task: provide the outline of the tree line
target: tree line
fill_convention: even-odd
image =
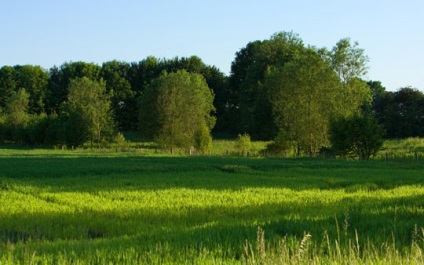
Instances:
[[[0,70],[0,140],[4,142],[15,142],[33,144],[79,146],[88,142],[93,146],[99,146],[112,141],[118,132],[138,130],[142,136],[155,140],[162,146],[171,150],[176,147],[193,147],[204,152],[211,144],[211,132],[224,135],[250,134],[254,139],[274,140],[276,146],[294,148],[297,153],[316,153],[323,147],[330,146],[332,124],[358,116],[372,117],[383,126],[386,138],[399,138],[424,135],[424,94],[414,88],[403,88],[396,92],[389,92],[377,81],[363,81],[367,71],[368,58],[358,44],[343,38],[330,50],[304,44],[299,36],[291,32],[279,32],[265,40],[250,42],[236,53],[231,66],[231,74],[227,76],[214,66],[207,65],[198,57],[163,59],[149,57],[139,62],[130,63],[117,61],[106,62],[101,65],[83,62],[69,62],[48,70],[32,65],[3,66]]]

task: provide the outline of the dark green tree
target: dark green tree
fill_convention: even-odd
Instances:
[[[380,81],[368,81],[367,83],[370,88],[372,96],[372,106],[373,106],[378,103],[377,102],[382,96],[386,91],[386,88],[383,86],[382,85]]]
[[[48,77],[48,72],[39,66],[26,65],[20,66],[19,65],[14,67],[15,69],[15,77],[16,87],[23,88],[28,92],[30,96],[29,99],[28,112],[32,114],[39,114],[45,112],[45,100],[47,91]]]
[[[330,129],[330,138],[333,150],[342,156],[347,156],[356,157],[361,160],[368,160],[376,154],[383,144],[383,140],[384,130],[378,123],[375,117],[368,113],[362,114],[355,114],[349,117],[343,117],[332,122]]]
[[[127,63],[115,61],[111,61],[103,64],[101,74],[102,78],[106,81],[106,87],[108,92],[112,95],[111,100],[111,105],[114,115],[114,117],[118,125],[118,127],[121,131],[125,131],[133,129],[136,124],[136,120],[133,113],[134,111],[134,104],[132,104],[136,99],[136,93],[131,89],[131,85],[128,79],[128,75],[130,67],[131,66]]]
[[[46,111],[49,113],[59,112],[61,106],[63,102],[67,101],[68,91],[68,87],[72,79],[85,77],[91,80],[96,81],[100,81],[101,77],[101,67],[97,65],[92,63],[80,62],[71,62],[69,63],[65,63],[59,67],[52,67],[49,72],[48,90],[46,104]]]
[[[17,87],[15,79],[15,68],[10,66],[3,66],[0,70],[0,107],[4,109],[6,105],[7,100],[12,96],[12,94],[16,92]]]
[[[380,95],[373,105],[373,110],[380,123],[383,125],[386,130],[386,136],[389,138],[424,137],[424,95],[421,91],[407,87],[408,88],[403,88],[395,92],[385,92]]]
[[[248,132],[253,138],[266,139],[272,139],[276,134],[278,129],[272,116],[272,109],[267,94],[263,86],[264,78],[269,67],[277,65],[282,66],[286,63],[292,61],[304,48],[302,40],[296,34],[289,32],[275,33],[269,40],[251,42],[237,53],[231,68],[230,84],[231,88],[236,94],[237,102],[233,108],[237,114],[238,130]]]

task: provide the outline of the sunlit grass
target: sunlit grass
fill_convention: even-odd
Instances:
[[[371,161],[366,162],[308,158],[291,159],[225,156],[173,156],[162,154],[149,155],[135,152],[90,152],[86,150],[25,150],[1,149],[0,157],[0,263],[7,264],[23,263],[56,264],[152,263],[156,264],[173,263],[227,263],[274,264],[281,260],[293,264],[318,264],[339,263],[343,260],[355,260],[359,263],[378,263],[392,261],[408,263],[412,260],[422,261],[423,236],[421,232],[424,225],[424,164],[418,163]],[[356,240],[361,252],[353,252]],[[303,240],[304,248],[301,255],[299,250]],[[263,230],[263,235],[258,232],[258,227]],[[258,245],[263,240],[265,247]]]

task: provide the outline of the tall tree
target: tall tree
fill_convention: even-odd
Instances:
[[[52,67],[49,72],[48,92],[47,96],[46,107],[48,113],[59,112],[61,104],[67,100],[68,91],[68,87],[72,79],[85,77],[91,80],[96,81],[100,80],[101,67],[97,65],[92,63],[80,62],[71,62],[69,63],[65,63],[59,67]]]
[[[7,123],[14,129],[21,128],[25,127],[29,119],[28,110],[29,104],[29,100],[30,96],[24,88],[20,88],[17,92],[12,93],[11,97],[7,100],[6,107]]]
[[[134,104],[131,103],[135,100],[136,93],[131,89],[131,85],[128,79],[128,75],[130,67],[131,66],[127,63],[115,61],[111,61],[103,64],[101,74],[102,78],[106,81],[106,87],[108,92],[112,94],[111,100],[112,108],[115,118],[118,124],[119,130],[124,131],[131,130],[136,124],[134,117]]]
[[[28,92],[30,96],[28,109],[29,113],[35,114],[39,114],[45,111],[45,99],[47,91],[48,77],[48,72],[39,66],[26,65],[20,66],[18,65],[14,67],[15,69],[15,74],[16,86],[20,88],[24,88]]]
[[[228,77],[223,74],[219,69],[213,66],[204,66],[201,72],[207,82],[209,89],[210,87],[214,94],[214,100],[213,104],[216,109],[215,113],[217,121],[214,131],[224,133],[228,131],[233,125],[229,116],[233,114],[232,109],[232,101],[230,100],[232,96],[231,90],[229,89],[228,82]]]
[[[290,62],[286,63],[281,67],[275,67],[270,69],[267,79],[265,83],[272,106],[273,113],[276,119],[276,123],[281,131],[285,132],[293,143],[298,155],[302,152],[310,154],[317,152],[320,147],[327,144],[329,123],[336,111],[337,101],[340,97],[340,92],[338,78],[330,67],[314,49],[308,48],[303,51],[296,59]]]
[[[303,42],[296,34],[289,32],[275,33],[269,40],[251,42],[244,48],[237,53],[231,68],[232,72],[230,78],[230,83],[232,87],[238,94],[238,106],[234,107],[239,109],[239,131],[247,132],[256,138],[269,139],[276,135],[277,128],[272,117],[271,105],[269,101],[263,86],[264,78],[269,67],[277,65],[282,66],[296,57],[298,53],[304,49]]]
[[[424,137],[424,95],[421,91],[408,87],[402,88],[395,92],[384,92],[378,99],[373,106],[373,109],[379,121],[384,127],[386,130],[386,137],[391,138],[422,137]]]
[[[372,96],[370,88],[365,81],[360,80],[366,75],[368,68],[367,64],[369,60],[363,49],[359,48],[359,44],[356,42],[352,45],[350,39],[345,38],[340,40],[328,55],[328,59],[332,67],[340,79],[342,86],[342,101],[339,109],[343,114],[344,116],[348,116],[358,112],[362,106],[371,104]]]
[[[71,79],[68,89],[68,101],[64,104],[63,109],[66,116],[66,139],[68,144],[74,146],[80,145],[89,140],[92,147],[95,142],[100,149],[102,140],[112,136],[114,130],[114,126],[112,117],[110,97],[106,92],[106,86],[104,81],[93,81],[86,77]]]
[[[139,128],[142,134],[147,137],[154,137],[160,145],[172,151],[177,147],[188,148],[192,147],[196,145],[196,135],[200,134],[204,135],[202,126],[206,125],[209,131],[213,128],[216,119],[210,114],[214,111],[213,100],[213,94],[202,75],[187,72],[183,70],[172,73],[165,73],[153,81],[141,96],[140,101],[141,107],[139,117]]]
[[[15,68],[10,66],[3,66],[0,70],[0,107],[4,109],[6,105],[7,100],[11,97],[14,92],[16,92],[15,72]]]

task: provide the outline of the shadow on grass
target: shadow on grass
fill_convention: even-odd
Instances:
[[[366,162],[314,159],[271,159],[216,157],[158,157],[130,155],[113,157],[95,156],[84,156],[66,157],[50,155],[33,156],[29,155],[4,158],[0,158],[0,186],[31,185],[41,189],[45,186],[62,191],[77,191],[92,192],[114,190],[157,190],[175,188],[204,189],[213,190],[237,190],[245,188],[286,188],[294,190],[319,189],[344,189],[352,191],[363,189],[371,191],[379,189],[389,189],[404,185],[424,185],[424,165],[377,162],[370,161]]]

